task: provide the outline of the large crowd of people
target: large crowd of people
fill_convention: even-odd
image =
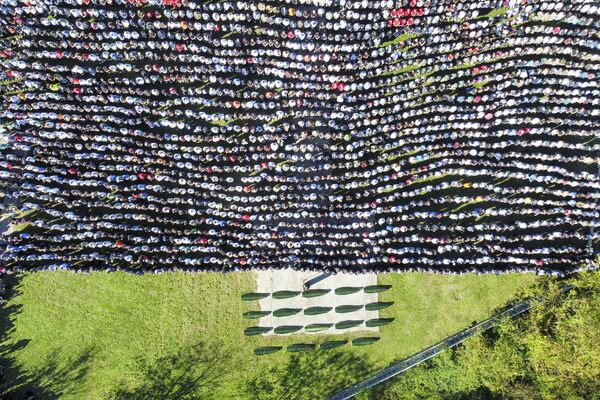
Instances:
[[[593,1],[358,0],[208,1],[180,0],[63,0],[34,2],[5,0],[0,8],[0,136],[0,188],[11,227],[4,232],[6,269],[41,269],[159,271],[227,271],[275,268],[344,272],[425,270],[448,273],[526,271],[559,274],[593,266],[599,245],[600,154],[600,5]]]

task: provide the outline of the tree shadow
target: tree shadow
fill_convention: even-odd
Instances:
[[[5,399],[26,399],[33,395],[35,399],[52,400],[59,399],[65,394],[77,394],[81,387],[81,383],[88,372],[90,367],[90,362],[93,356],[93,350],[89,347],[77,355],[65,361],[63,356],[59,350],[55,350],[48,355],[40,366],[30,370],[22,370],[13,363],[7,370],[2,383],[2,394]]]
[[[231,351],[225,349],[219,345],[209,345],[201,342],[196,344],[181,348],[176,352],[150,360],[141,357],[137,361],[137,366],[133,382],[121,381],[108,397],[112,400],[185,400],[208,399],[216,398],[215,388],[224,383],[233,369],[233,357]]]
[[[2,298],[2,303],[0,309],[0,355],[3,355],[5,351],[11,350],[3,345],[4,343],[14,331],[14,321],[21,311],[21,305],[8,305],[7,301],[21,294],[20,287],[22,277],[18,274],[2,274],[0,278],[2,281],[2,285],[4,292],[0,294]]]
[[[15,342],[11,339],[15,329],[14,323],[23,306],[17,304],[7,305],[5,302],[0,310],[0,398],[15,400],[26,399],[33,395],[37,399],[54,400],[67,393],[71,394],[77,392],[81,386],[81,382],[88,371],[93,352],[91,348],[85,349],[77,355],[68,359],[61,355],[60,349],[56,349],[49,354],[39,366],[30,370],[24,370],[17,362],[15,354],[28,346],[31,340],[26,338]],[[22,277],[18,274],[1,276],[6,286],[6,292],[2,295],[6,300],[19,296]]]
[[[292,355],[286,366],[273,367],[268,371],[247,384],[247,394],[249,399],[256,400],[313,400],[324,399],[328,396],[367,377],[373,370],[366,357],[346,351],[338,351],[334,350],[324,351],[316,350]]]

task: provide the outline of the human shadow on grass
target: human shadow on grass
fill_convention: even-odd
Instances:
[[[366,357],[349,351],[339,350],[315,350],[292,355],[286,365],[273,367],[247,384],[247,398],[254,400],[313,400],[324,399],[342,389],[358,382],[370,375],[374,370]]]
[[[112,400],[203,400],[216,399],[215,388],[224,383],[234,368],[234,359],[231,352],[216,344],[208,345],[201,342],[190,346],[182,347],[174,353],[158,357],[152,360],[140,357],[137,361],[133,379],[126,381],[121,381],[108,397]]]
[[[4,303],[0,309],[0,399],[18,400],[30,398],[32,395],[41,400],[52,400],[60,398],[66,393],[73,394],[79,390],[81,383],[88,371],[93,352],[91,348],[85,349],[74,357],[65,358],[58,347],[48,354],[38,366],[32,369],[25,370],[16,363],[16,353],[26,348],[30,344],[30,339],[12,340],[12,335],[15,329],[14,322],[21,311],[22,305],[8,305]],[[21,278],[18,274],[1,276],[6,286],[6,291],[2,294],[3,298],[9,300],[19,295]]]

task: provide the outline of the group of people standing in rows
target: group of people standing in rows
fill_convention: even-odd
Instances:
[[[278,5],[251,0],[214,2],[182,1],[59,0],[50,4],[21,3],[1,8],[1,30],[0,188],[5,194],[2,212],[11,221],[2,236],[6,243],[2,258],[6,268],[128,271],[227,271],[284,268],[352,273],[421,270],[450,273],[528,271],[558,274],[592,266],[599,246],[600,39],[596,34],[600,11],[593,2],[525,1],[370,1],[286,0]]]

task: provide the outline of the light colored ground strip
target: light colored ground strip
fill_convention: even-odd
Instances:
[[[259,319],[259,325],[273,328],[284,325],[301,326],[318,323],[334,324],[345,320],[360,320],[364,321],[361,325],[353,328],[338,330],[333,327],[317,333],[337,334],[358,331],[378,331],[378,327],[372,328],[366,327],[364,322],[370,319],[378,318],[378,311],[367,311],[363,308],[357,311],[349,313],[335,313],[335,307],[345,305],[364,305],[378,301],[378,294],[367,294],[362,290],[356,293],[348,295],[337,295],[333,292],[336,288],[348,286],[355,287],[363,287],[377,284],[377,276],[373,274],[334,274],[310,287],[310,289],[332,289],[325,295],[313,298],[306,298],[301,295],[286,299],[275,299],[271,296],[260,300],[261,311],[271,311],[270,315]],[[299,272],[289,269],[272,271],[263,271],[256,273],[257,287],[257,293],[271,293],[284,290],[303,292],[303,282],[319,275],[313,272]],[[306,315],[302,312],[295,315],[284,317],[274,317],[272,311],[283,308],[294,308],[303,309],[317,307],[329,307],[333,309],[325,314],[315,315]],[[307,333],[304,329],[295,333]],[[273,330],[267,334],[274,334]]]

